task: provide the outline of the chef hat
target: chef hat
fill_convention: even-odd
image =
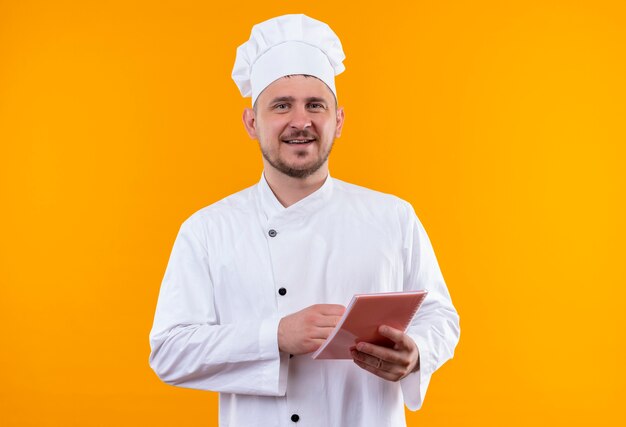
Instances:
[[[342,63],[345,57],[340,41],[329,25],[301,14],[291,14],[273,18],[253,26],[250,39],[238,47],[232,77],[244,97],[251,96],[253,105],[261,92],[274,81],[286,75],[301,74],[309,75],[319,78],[337,95],[333,77],[344,71],[345,67]]]

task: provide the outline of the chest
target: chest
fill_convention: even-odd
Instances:
[[[359,220],[352,218],[329,218],[317,217],[285,222],[277,221],[240,223],[231,228],[231,232],[216,245],[209,266],[214,287],[215,303],[221,323],[229,323],[243,318],[259,319],[274,315],[284,316],[316,303],[347,304],[354,293],[401,291],[403,266],[400,236],[389,225],[382,222]]]

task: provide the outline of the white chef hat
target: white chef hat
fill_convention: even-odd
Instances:
[[[345,68],[342,62],[345,58],[340,40],[328,25],[303,14],[291,14],[273,18],[253,26],[250,39],[238,47],[232,77],[244,97],[252,96],[252,105],[258,96],[266,87],[279,78],[287,75],[300,74],[310,75],[320,79],[336,94],[334,76],[343,72]]]

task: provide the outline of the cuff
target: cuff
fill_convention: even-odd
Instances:
[[[265,372],[265,380],[267,384],[276,384],[277,395],[284,396],[286,391],[289,361],[288,354],[279,351],[277,334],[280,318],[275,317],[262,321],[259,334],[259,351],[262,359],[272,360],[271,366]]]
[[[427,347],[419,336],[410,335],[416,344],[419,352],[420,364],[420,369],[410,374],[400,381],[404,402],[408,409],[414,411],[419,410],[422,406],[429,383],[433,372],[430,368],[432,364],[432,358],[427,351]]]

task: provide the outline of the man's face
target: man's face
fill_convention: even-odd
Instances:
[[[340,136],[343,123],[343,109],[337,109],[333,92],[320,80],[311,76],[294,75],[281,78],[271,84],[257,97],[254,111],[247,109],[244,113],[244,122],[250,136],[258,140],[265,162],[265,168],[271,167],[291,177],[306,178],[325,166],[335,138]]]

